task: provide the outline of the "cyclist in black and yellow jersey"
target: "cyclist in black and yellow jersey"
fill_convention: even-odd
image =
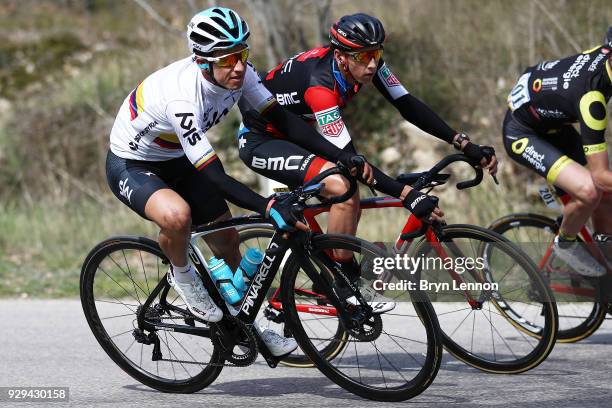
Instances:
[[[579,54],[553,61],[545,61],[526,69],[508,96],[509,109],[506,114],[503,125],[504,146],[511,158],[547,178],[548,182],[570,195],[571,199],[565,206],[559,234],[555,239],[554,253],[585,276],[603,276],[607,270],[593,259],[587,251],[576,243],[576,235],[591,216],[596,234],[604,241],[612,231],[612,176],[610,169],[604,133],[608,122],[607,104],[612,94],[612,25],[608,30],[604,44]],[[573,123],[579,123],[580,133],[573,127]]]

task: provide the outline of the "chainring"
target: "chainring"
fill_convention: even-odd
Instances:
[[[368,319],[362,323],[359,327],[350,329],[348,330],[349,334],[359,341],[366,342],[377,340],[382,332],[383,327],[382,318],[378,315],[373,315]]]
[[[224,355],[225,360],[237,366],[244,367],[252,364],[256,360],[258,353],[257,339],[251,326],[234,317],[225,317],[224,320],[229,319],[229,324],[235,326],[230,330],[240,337],[239,341],[226,344],[225,340],[221,334],[218,324],[211,325],[211,340],[214,346],[219,348]],[[243,351],[240,353],[235,353],[236,350]]]

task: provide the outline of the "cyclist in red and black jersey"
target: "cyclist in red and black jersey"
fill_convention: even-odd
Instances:
[[[604,136],[608,120],[606,105],[612,95],[612,27],[610,27],[604,44],[579,54],[552,61],[545,61],[526,69],[508,96],[508,108],[503,125],[504,146],[511,158],[541,175],[563,192],[567,192],[571,197],[571,201],[565,205],[559,235],[555,239],[555,251],[558,256],[582,274],[589,276],[600,276],[605,274],[605,268],[593,259],[585,249],[576,243],[576,234],[592,215],[596,236],[605,237],[612,232],[612,173],[609,166],[606,142]],[[573,127],[573,123],[579,123],[580,133]]]
[[[303,52],[283,62],[262,77],[263,83],[287,109],[316,126],[323,139],[346,151],[357,152],[341,113],[343,109],[365,84],[372,83],[401,114],[407,120],[427,132],[463,150],[468,156],[478,159],[493,175],[496,171],[497,163],[493,149],[471,143],[468,137],[454,130],[421,101],[409,93],[391,71],[382,58],[385,31],[381,22],[375,17],[360,13],[343,17],[330,28],[330,45]],[[241,107],[243,123],[238,134],[240,158],[253,170],[265,176],[291,186],[300,185],[320,172],[335,165],[329,161],[329,152],[324,149],[315,151],[292,139],[292,135],[283,134],[255,111]],[[395,181],[372,166],[374,181],[373,187],[386,194],[402,199],[405,207],[421,218],[438,217],[443,214],[436,206],[436,199]],[[351,200],[333,206],[330,212],[328,232],[355,234],[359,215],[359,198],[357,192]],[[345,188],[343,181],[339,179],[331,181],[326,180],[326,187],[332,195]]]

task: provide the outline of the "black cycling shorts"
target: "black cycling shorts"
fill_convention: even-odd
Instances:
[[[321,169],[327,160],[317,156],[297,145],[284,139],[280,139],[272,135],[247,130],[243,130],[239,135],[239,155],[242,161],[252,170],[266,177],[280,182],[290,187],[299,187],[320,173]]]
[[[106,162],[106,169],[107,181],[114,195],[142,217],[148,219],[145,214],[145,206],[152,194],[161,189],[168,188],[178,193],[190,206],[193,225],[198,225],[214,221],[229,210],[226,202],[214,184],[193,166],[185,156],[167,161],[143,161],[120,158],[109,150]]]
[[[505,150],[512,159],[546,178],[550,184],[554,184],[559,173],[566,165],[572,162],[576,162],[582,165],[586,165],[587,161],[584,153],[580,135],[572,125],[566,125],[556,129],[551,129],[547,131],[537,131],[522,124],[513,117],[512,112],[508,109],[503,124],[503,139]]]

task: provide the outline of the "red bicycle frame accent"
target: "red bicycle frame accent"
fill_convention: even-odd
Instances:
[[[394,245],[395,254],[405,254],[414,239],[404,240],[400,237],[403,234],[418,231],[422,226],[422,222],[410,213]],[[397,207],[403,208],[401,200],[390,197],[373,197],[360,200],[360,208],[364,210],[369,209],[377,209]],[[309,208],[304,211],[304,216],[309,226],[313,232],[322,233],[322,229],[315,217],[330,210],[330,205],[321,205],[315,207]],[[334,306],[305,305],[296,305],[298,312],[303,312],[315,314],[330,315],[336,316],[336,312]],[[450,257],[447,254],[430,225],[425,232],[425,239],[430,243],[437,254],[444,261]],[[281,288],[277,288],[269,302],[270,305],[277,310],[282,310],[282,305],[278,297]],[[477,307],[478,302],[471,295],[468,290],[464,290],[467,302],[473,307]],[[463,280],[459,274],[453,270],[449,270],[452,279],[458,283],[463,283]],[[316,293],[301,289],[296,289],[297,292],[301,292],[314,297],[322,297]],[[385,280],[391,277],[383,273],[380,279]]]

